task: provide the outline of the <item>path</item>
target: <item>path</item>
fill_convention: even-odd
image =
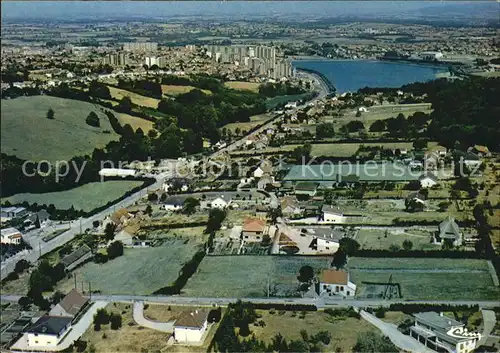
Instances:
[[[134,320],[138,325],[158,331],[172,333],[173,331],[174,321],[166,322],[159,322],[147,319],[144,316],[144,301],[135,301],[133,305],[133,316]]]
[[[406,351],[418,353],[435,353],[416,340],[400,332],[395,325],[387,323],[379,319],[365,311],[362,310],[360,313],[362,318],[369,322],[373,325],[380,329],[382,333],[386,336],[399,348]]]
[[[496,323],[496,316],[494,311],[490,310],[486,310],[482,309],[481,311],[483,319],[483,332],[480,334],[482,335],[480,339],[477,344],[477,346],[479,346],[485,344],[488,338]]]
[[[92,323],[94,314],[96,313],[98,309],[103,308],[107,306],[108,302],[104,301],[95,301],[92,305],[82,317],[78,321],[71,329],[58,345],[51,347],[45,347],[47,346],[40,347],[28,346],[28,339],[26,333],[15,343],[11,346],[11,349],[16,350],[30,351],[31,350],[35,351],[39,350],[50,351],[60,351],[68,349],[72,344],[82,336]]]

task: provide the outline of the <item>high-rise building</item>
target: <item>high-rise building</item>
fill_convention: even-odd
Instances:
[[[119,53],[111,53],[106,55],[103,60],[103,64],[106,64],[112,66],[126,66],[128,63],[128,55],[125,53],[121,52]]]
[[[123,43],[123,50],[128,51],[138,51],[147,52],[156,51],[158,47],[158,43],[152,42],[129,42],[127,43]]]
[[[165,67],[166,65],[166,58],[162,56],[161,57],[151,56],[147,56],[145,59],[145,64],[149,66],[150,67],[154,65],[156,65],[161,68]]]

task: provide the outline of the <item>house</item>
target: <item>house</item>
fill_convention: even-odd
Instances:
[[[473,351],[481,337],[481,333],[468,332],[463,323],[435,312],[424,312],[414,314],[415,324],[410,327],[410,336],[436,352],[454,353],[468,353]]]
[[[88,245],[84,244],[63,258],[60,262],[63,264],[66,271],[71,271],[79,265],[89,259],[92,258],[93,254],[91,249]]]
[[[281,210],[283,215],[288,216],[295,216],[300,215],[302,214],[302,210],[300,207],[299,202],[295,196],[285,196],[281,201]]]
[[[82,296],[79,292],[74,289],[72,289],[61,301],[50,310],[49,315],[52,316],[56,316],[74,318],[76,317],[86,309],[90,303],[89,299]]]
[[[358,110],[358,112],[368,112],[368,109],[365,107],[359,107]]]
[[[434,174],[430,173],[425,173],[427,174],[424,174],[420,177],[419,178],[420,183],[422,188],[427,188],[432,187],[438,183],[438,179],[437,178]]]
[[[163,206],[165,210],[170,211],[178,211],[182,209],[184,205],[186,198],[185,196],[169,196],[165,201]]]
[[[272,185],[274,182],[274,178],[271,176],[267,174],[264,174],[259,180],[257,183],[257,188],[260,190],[264,190],[268,185]]]
[[[136,235],[140,229],[140,225],[136,223],[137,224],[132,224],[125,227],[121,231],[116,234],[113,241],[121,241],[125,247],[132,247],[134,244]]]
[[[57,345],[67,333],[71,326],[72,319],[71,317],[55,316],[45,315],[36,321],[27,331],[28,346],[33,347],[45,348],[58,346]]]
[[[242,234],[241,238],[246,242],[261,242],[263,238],[267,231],[266,221],[261,219],[255,218],[246,218],[243,225],[242,230]]]
[[[38,211],[37,214],[38,221],[41,227],[45,226],[48,222],[50,217],[50,214],[44,209]]]
[[[181,343],[188,343],[201,342],[203,336],[207,329],[208,323],[208,312],[201,310],[196,310],[192,312],[188,311],[182,312],[179,317],[174,324],[174,331],[173,335],[176,342]]]
[[[343,214],[338,207],[333,207],[329,205],[323,205],[321,210],[322,214],[320,216],[320,220],[331,223],[341,223],[345,222],[345,218]]]
[[[256,169],[253,173],[254,178],[260,178],[267,174],[267,175],[271,175],[273,172],[272,162],[265,160],[260,164],[260,166],[256,168]]]
[[[232,200],[230,197],[223,195],[220,196],[214,199],[210,202],[210,207],[213,208],[224,209],[228,207],[231,204]]]
[[[295,185],[295,187],[294,191],[296,195],[302,195],[315,196],[317,192],[318,185],[317,183],[309,182],[300,182]]]
[[[449,217],[439,224],[438,231],[434,238],[434,243],[438,244],[442,244],[445,239],[447,239],[452,242],[454,246],[458,246],[462,245],[463,235],[458,225],[455,221],[453,217],[449,216]]]
[[[2,223],[5,222],[9,221],[16,218],[20,218],[27,214],[27,210],[23,207],[3,207],[5,208],[1,208],[0,218]]]
[[[318,294],[328,296],[334,296],[338,295],[346,297],[354,297],[356,289],[356,285],[350,281],[348,272],[339,270],[328,269],[321,272],[318,285]]]
[[[330,229],[326,230],[328,231],[321,234],[321,233],[317,232],[318,229],[316,229],[313,235],[313,239],[309,246],[311,249],[315,250],[319,253],[326,253],[331,254],[335,253],[338,249],[340,244],[340,240],[345,236],[344,232],[337,231]]]
[[[126,225],[129,219],[133,218],[133,215],[129,213],[127,209],[123,208],[121,208],[113,213],[109,218],[110,221],[114,223],[117,227],[124,225]]]
[[[22,237],[22,233],[18,230],[16,228],[10,227],[9,228],[1,229],[1,243],[4,244],[12,244],[17,245],[21,243]]]
[[[487,146],[479,145],[474,145],[468,149],[468,152],[471,152],[481,157],[484,157],[491,156],[491,152],[489,150]]]
[[[416,203],[423,205],[421,206],[425,206],[425,196],[418,192],[412,192],[407,196],[405,200],[405,204],[407,204],[411,202],[418,202]]]

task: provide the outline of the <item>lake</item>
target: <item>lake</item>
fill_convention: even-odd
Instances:
[[[406,63],[399,63],[371,60],[298,60],[293,62],[293,66],[297,68],[303,68],[316,70],[326,76],[336,88],[339,93],[351,91],[352,92],[364,87],[399,87],[405,84],[416,82],[423,82],[435,79],[437,73],[444,73],[449,70],[445,67],[440,67],[428,65],[421,65]]]

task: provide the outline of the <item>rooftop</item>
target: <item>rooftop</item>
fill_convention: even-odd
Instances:
[[[68,313],[72,315],[76,315],[85,305],[89,300],[89,299],[82,296],[79,292],[74,289],[72,289],[58,304]]]
[[[202,328],[204,324],[207,320],[208,314],[206,311],[200,310],[196,310],[192,312],[187,311],[182,312],[179,317],[174,323],[174,327],[179,327],[198,328]]]
[[[45,315],[39,319],[29,328],[27,332],[32,333],[51,335],[59,335],[64,329],[67,325],[71,323],[72,319],[71,317],[67,317],[53,316]]]
[[[263,232],[266,226],[266,222],[263,220],[256,218],[246,218],[242,229],[245,232]]]
[[[342,271],[329,269],[327,270],[323,270],[320,276],[320,283],[334,284],[338,284],[347,285],[348,281],[348,274],[346,271]]]
[[[425,322],[438,329],[444,330],[446,331],[453,327],[464,326],[463,323],[453,319],[446,316],[442,316],[436,312],[422,312],[414,314],[414,316],[417,320],[421,320]]]
[[[84,244],[78,248],[74,251],[66,256],[61,260],[61,263],[66,267],[67,267],[90,252],[91,252],[91,248],[88,245]]]

